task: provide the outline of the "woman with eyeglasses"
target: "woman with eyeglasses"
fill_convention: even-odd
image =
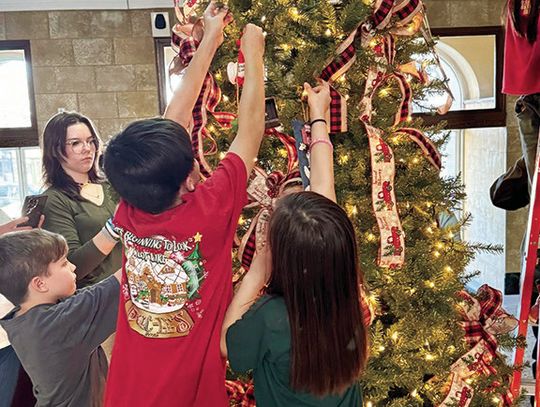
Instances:
[[[78,287],[84,287],[97,283],[112,274],[121,266],[121,245],[116,246],[117,236],[109,220],[113,216],[117,203],[117,199],[109,184],[105,181],[98,164],[101,148],[101,142],[90,120],[83,115],[73,112],[61,112],[52,117],[45,126],[42,137],[42,162],[44,183],[47,188],[44,193],[48,196],[44,212],[45,216],[44,229],[61,234],[67,241],[69,248],[68,259],[76,265],[77,283]]]

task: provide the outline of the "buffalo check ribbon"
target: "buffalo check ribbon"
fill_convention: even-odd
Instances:
[[[476,298],[464,290],[458,294],[461,300],[458,309],[464,320],[460,323],[465,332],[465,340],[472,348],[451,366],[451,387],[443,402],[437,407],[448,407],[452,406],[467,407],[472,400],[473,390],[467,383],[467,379],[473,376],[480,375],[488,376],[497,372],[491,364],[494,358],[498,358],[497,351],[498,344],[496,336],[510,332],[517,326],[517,320],[502,309],[502,292],[484,284],[478,290]],[[513,395],[507,391],[500,395],[500,405],[509,406],[513,404]],[[494,383],[491,390],[495,390],[501,383]],[[466,392],[469,397],[462,397]]]

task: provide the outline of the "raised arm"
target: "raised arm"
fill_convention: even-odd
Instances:
[[[329,138],[326,119],[330,104],[330,91],[328,83],[321,81],[319,86],[312,88],[309,84],[305,83],[304,88],[307,94],[310,112],[311,128],[310,169],[310,183],[311,191],[316,192],[335,202],[336,198],[334,182],[333,155],[333,147]]]
[[[260,293],[268,279],[271,267],[270,262],[270,254],[267,249],[256,254],[250,269],[244,277],[228,308],[224,318],[222,329],[220,345],[222,356],[227,357],[227,344],[226,337],[228,329],[245,314],[257,299]]]
[[[238,117],[238,133],[231,145],[229,151],[233,152],[242,158],[246,166],[247,174],[251,172],[258,153],[264,132],[265,125],[264,78],[263,58],[264,52],[264,36],[261,28],[252,24],[248,24],[245,29],[241,42],[241,49],[245,58],[245,76],[244,85],[240,101]]]
[[[207,8],[204,14],[204,26],[205,30],[203,38],[186,70],[184,75],[178,87],[175,91],[172,99],[165,110],[164,117],[177,122],[188,130],[192,117],[192,111],[199,95],[205,78],[216,51],[223,41],[223,29],[230,22],[231,18],[226,7],[219,8],[213,0]]]

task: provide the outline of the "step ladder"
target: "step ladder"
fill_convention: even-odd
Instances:
[[[521,271],[520,294],[521,294],[518,311],[519,320],[518,327],[518,335],[526,337],[529,323],[529,314],[533,290],[535,269],[537,262],[537,254],[539,245],[540,229],[540,136],[537,150],[534,175],[531,188],[528,220],[525,246],[526,248],[525,260]],[[510,390],[516,399],[521,391],[525,394],[530,394],[535,396],[535,405],[539,405],[540,395],[540,388],[539,381],[533,379],[522,382],[522,371],[515,371],[511,381]],[[525,348],[517,348],[514,352],[514,366],[519,366],[523,364]],[[536,379],[540,378],[540,363],[536,364]],[[536,360],[540,362],[540,345],[537,349],[537,356]]]

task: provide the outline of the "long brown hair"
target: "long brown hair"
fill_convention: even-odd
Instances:
[[[41,140],[42,152],[42,161],[43,179],[46,186],[51,186],[59,189],[73,199],[81,200],[80,191],[80,186],[64,170],[61,164],[66,156],[66,144],[67,130],[69,126],[79,123],[85,124],[87,126],[95,140],[96,153],[93,165],[88,174],[90,182],[102,182],[103,178],[98,164],[101,142],[93,125],[89,118],[78,113],[74,112],[60,112],[49,119],[44,129]]]
[[[514,30],[523,37],[527,38],[528,42],[532,44],[536,41],[538,32],[538,20],[540,12],[540,0],[530,0],[530,8],[526,14],[526,25],[523,19],[523,14],[522,10],[523,4],[523,0],[508,0],[507,8],[512,24]]]
[[[269,239],[272,261],[272,270],[267,294],[282,296],[287,307],[291,332],[291,387],[298,391],[305,391],[320,397],[327,395],[341,393],[357,380],[365,368],[368,356],[368,334],[362,318],[359,287],[364,281],[358,266],[355,234],[353,226],[343,209],[335,203],[319,194],[311,192],[300,192],[284,197],[279,201],[270,221],[269,230]]]

